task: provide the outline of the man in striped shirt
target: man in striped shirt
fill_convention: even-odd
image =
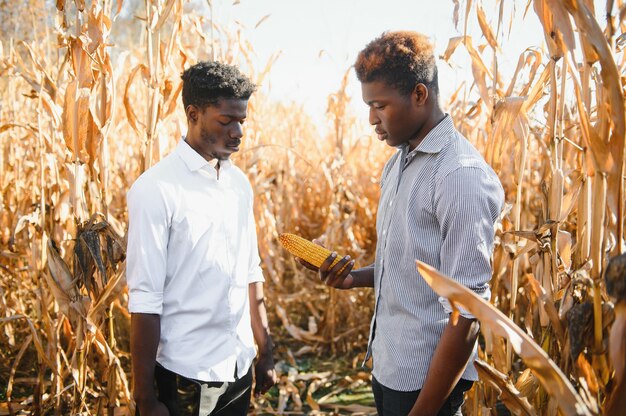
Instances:
[[[355,66],[361,86],[363,99],[370,108],[369,120],[381,140],[399,149],[385,165],[381,179],[381,193],[377,218],[377,244],[375,264],[352,271],[353,261],[347,256],[329,268],[337,253],[332,254],[319,269],[320,278],[328,285],[337,288],[374,287],[376,303],[372,321],[367,357],[373,356],[372,385],[377,409],[380,415],[460,415],[464,394],[479,377],[472,363],[475,357],[478,324],[472,315],[463,310],[456,326],[450,322],[451,307],[446,299],[438,297],[415,270],[415,259],[423,261],[463,284],[485,299],[490,297],[491,260],[495,224],[504,203],[504,193],[498,178],[479,153],[455,128],[449,115],[443,113],[438,102],[438,80],[432,43],[423,35],[413,32],[382,33],[359,53]]]

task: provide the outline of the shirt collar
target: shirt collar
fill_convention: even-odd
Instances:
[[[202,169],[215,171],[219,159],[213,159],[208,161],[197,152],[186,142],[184,136],[179,142],[175,150],[175,151],[184,162],[190,171],[196,171]],[[220,170],[229,168],[232,163],[228,160],[220,160]]]
[[[444,118],[425,136],[415,149],[408,154],[413,154],[418,152],[425,153],[439,153],[448,141],[448,136],[456,130],[449,114],[446,114]]]

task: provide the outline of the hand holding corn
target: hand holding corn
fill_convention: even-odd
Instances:
[[[335,288],[348,289],[352,287],[353,282],[353,278],[350,273],[354,265],[354,261],[348,256],[339,257],[336,252],[332,252],[320,245],[293,234],[285,233],[279,235],[279,240],[282,246],[295,256],[298,262],[304,266],[310,269],[318,272],[321,281],[327,285]]]

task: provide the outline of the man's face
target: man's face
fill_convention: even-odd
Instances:
[[[423,105],[418,105],[419,101],[415,90],[409,95],[403,94],[383,81],[373,81],[361,83],[363,100],[369,107],[369,121],[374,127],[380,141],[384,141],[390,146],[399,146],[414,138],[423,125],[426,119]]]
[[[189,128],[194,134],[188,134],[186,140],[190,146],[208,160],[212,159],[225,160],[232,154],[238,151],[243,133],[242,127],[247,115],[247,100],[220,98],[217,104],[206,106],[203,110],[191,105],[187,115],[191,120]]]

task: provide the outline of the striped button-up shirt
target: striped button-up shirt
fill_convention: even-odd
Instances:
[[[498,177],[476,149],[456,130],[450,117],[446,116],[410,153],[407,146],[402,147],[386,164],[381,177],[381,195],[377,217],[377,243],[375,269],[375,311],[372,321],[367,355],[373,357],[373,374],[380,383],[389,388],[401,391],[414,391],[422,388],[434,353],[452,310],[446,299],[438,297],[416,270],[415,259],[421,260],[469,288],[486,300],[490,297],[489,282],[492,274],[491,259],[494,237],[494,225],[503,206],[504,194]],[[478,380],[474,365],[468,365],[461,377],[468,380]],[[461,311],[462,316],[473,318],[468,312]],[[475,358],[476,347],[469,362]]]

